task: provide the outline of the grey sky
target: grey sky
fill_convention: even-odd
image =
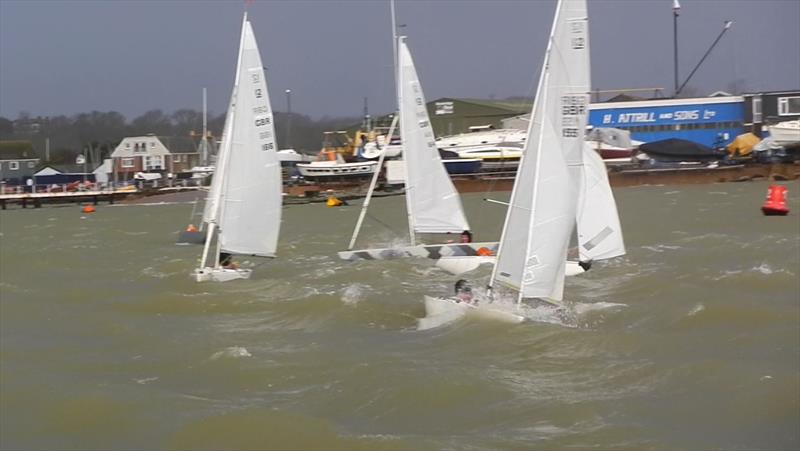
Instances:
[[[126,1],[0,0],[0,115],[15,118],[22,109],[34,115],[72,114],[94,110],[122,112],[130,119],[150,109],[201,108],[201,87],[209,88],[209,108],[216,113],[223,111],[232,85],[244,1],[142,0]],[[292,89],[292,110],[313,116],[359,116],[365,95],[374,114],[393,109],[392,50],[388,0],[259,1],[247,6],[267,71],[273,108],[286,111],[285,89]],[[408,39],[428,101],[441,97],[505,97],[533,95],[556,0],[472,0],[426,1],[397,1],[398,22]],[[681,0],[679,48],[681,78],[685,77],[719,33],[726,18],[736,21],[690,84],[704,94],[727,88],[737,79],[747,91],[800,88],[800,0]],[[593,88],[662,87],[673,90],[671,0],[589,0]]]

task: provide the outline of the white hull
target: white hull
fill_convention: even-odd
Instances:
[[[439,259],[446,257],[477,257],[480,249],[485,247],[488,251],[495,252],[497,247],[497,242],[478,242],[476,243],[455,243],[433,244],[422,244],[414,246],[402,246],[387,248],[364,249],[338,252],[339,258],[350,261],[365,260],[386,260],[391,259],[416,257],[420,258]]]
[[[517,324],[524,322],[526,318],[524,316],[508,311],[493,307],[481,305],[475,305],[459,301],[453,298],[432,297],[428,295],[424,296],[426,315],[428,317],[441,315],[452,316],[464,316],[468,315],[471,317]]]
[[[437,140],[437,146],[445,150],[459,151],[466,147],[481,146],[496,146],[502,143],[509,143],[521,145],[525,140],[527,136],[526,130],[508,129],[498,129],[496,130],[491,130],[470,132],[457,135],[443,137]]]
[[[517,147],[487,146],[480,146],[476,147],[457,149],[449,149],[456,152],[461,159],[477,159],[481,160],[481,170],[516,169],[518,166],[523,153],[521,148]]]
[[[252,273],[252,269],[237,269],[215,268],[205,267],[207,268],[196,269],[193,275],[197,282],[225,282],[238,279],[249,279]]]
[[[436,266],[454,275],[460,275],[476,269],[483,264],[496,264],[496,256],[458,256],[456,257],[442,257],[436,261]],[[565,262],[565,277],[580,275],[587,271],[576,261],[569,260]]]
[[[769,127],[769,131],[774,143],[781,146],[793,143],[800,142],[800,120],[788,121],[779,123]]]
[[[355,163],[346,163],[326,162],[313,162],[306,164],[297,164],[296,166],[300,173],[303,177],[320,179],[329,178],[354,177],[364,177],[372,175],[375,171],[377,166],[377,161],[371,161]]]
[[[379,149],[377,144],[373,142],[365,144],[361,157],[368,159],[375,159],[379,158],[382,152],[385,152],[385,158],[394,158],[399,157],[402,153],[403,148],[402,145],[395,145],[383,146]]]

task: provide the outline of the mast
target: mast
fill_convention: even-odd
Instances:
[[[527,132],[528,138],[536,125],[536,121],[542,122],[543,118],[536,115],[537,111],[543,111],[543,106],[546,105],[546,96],[545,92],[547,87],[550,56],[552,49],[553,41],[557,25],[557,20],[554,20],[549,36],[539,80]],[[526,138],[525,150],[520,160],[519,168],[516,175],[511,197],[507,211],[499,243],[497,255],[498,260],[505,247],[507,235],[507,230],[512,211],[515,207],[515,201],[519,193],[517,188],[522,172],[522,167],[525,161],[530,155],[529,149],[530,141]],[[487,287],[490,295],[494,286],[497,277],[498,269],[498,265],[496,262],[493,268],[489,283]],[[541,155],[541,145],[543,133],[541,133],[536,144],[539,151],[536,152],[537,163],[536,170],[537,178],[538,176],[539,166],[538,162]],[[561,0],[559,0],[556,7],[556,11],[554,17],[558,18],[562,4]],[[517,302],[521,302],[522,298],[522,287],[519,288]],[[533,201],[530,206],[535,205],[535,201],[538,189],[534,188]],[[526,245],[530,247],[530,239]],[[533,211],[531,221],[533,220]]]
[[[372,197],[379,176],[380,170],[384,160],[386,151],[384,147],[384,151],[380,154],[376,169],[373,174],[369,188],[366,196],[354,231],[348,246],[348,250],[352,250],[354,246]],[[391,137],[395,129],[399,117],[395,115],[390,127],[388,136]]]
[[[203,121],[202,140],[203,146],[202,165],[207,166],[209,157],[208,153],[209,147],[208,148],[207,129],[207,88],[203,87]]]
[[[221,220],[221,216],[224,211],[221,206],[226,188],[226,178],[227,165],[232,147],[232,139],[234,124],[236,99],[238,91],[239,78],[240,74],[246,23],[247,23],[247,12],[245,11],[243,18],[242,24],[234,85],[226,121],[227,130],[224,131],[224,137],[220,154],[223,157],[218,161],[218,165],[215,169],[214,177],[220,177],[219,189],[214,193],[214,198],[209,199],[213,204],[214,211],[211,212],[210,222],[203,253],[200,268],[205,268],[208,260],[208,251],[216,229],[217,231],[217,247],[219,247],[219,235],[222,231],[217,228]],[[219,267],[219,251],[214,257],[215,262],[214,267]]]
[[[408,177],[408,156],[410,149],[408,142],[408,137],[403,135],[403,123],[409,118],[404,118],[401,111],[402,109],[401,104],[403,97],[403,84],[400,75],[399,52],[396,52],[395,64],[397,99],[398,104],[397,115],[399,119],[401,134],[401,140],[403,147],[403,159],[405,170],[405,194],[407,215],[409,235],[409,241],[411,246],[415,246],[415,238],[413,209],[411,203],[411,198],[409,194]],[[397,36],[395,48],[400,41],[405,39],[405,36]]]

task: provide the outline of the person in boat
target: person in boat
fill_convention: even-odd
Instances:
[[[232,254],[225,252],[220,252],[219,258],[220,266],[226,269],[238,269],[238,265],[235,261],[234,263]]]
[[[198,228],[192,224],[189,224],[186,229],[187,232],[197,232],[198,230]]]
[[[473,239],[472,233],[468,230],[465,230],[461,233],[460,238],[460,242],[463,243],[471,243]]]
[[[474,299],[471,287],[468,281],[464,279],[459,279],[455,284],[455,297],[458,302],[463,302],[471,304],[473,303]]]

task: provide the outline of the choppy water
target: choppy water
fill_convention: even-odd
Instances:
[[[222,284],[196,284],[187,276],[196,264],[199,248],[172,244],[191,209],[191,205],[100,206],[97,213],[84,217],[76,206],[0,212],[0,449],[552,449],[556,448],[645,449],[796,449],[800,444],[800,184],[789,183],[791,216],[766,218],[758,210],[767,189],[765,182],[696,186],[624,188],[616,191],[629,254],[567,281],[567,298],[584,303],[620,303],[626,306],[584,314],[577,329],[544,323],[510,325],[466,319],[432,330],[416,331],[416,319],[424,315],[422,295],[448,293],[455,279],[423,260],[349,264],[334,257],[348,240],[359,206],[330,209],[321,204],[286,207],[278,259],[258,266],[253,279]],[[362,245],[401,241],[405,225],[404,198],[375,199],[371,214],[382,222],[370,221]],[[497,239],[504,209],[473,194],[464,198],[478,240]],[[474,278],[488,277],[484,268]]]

